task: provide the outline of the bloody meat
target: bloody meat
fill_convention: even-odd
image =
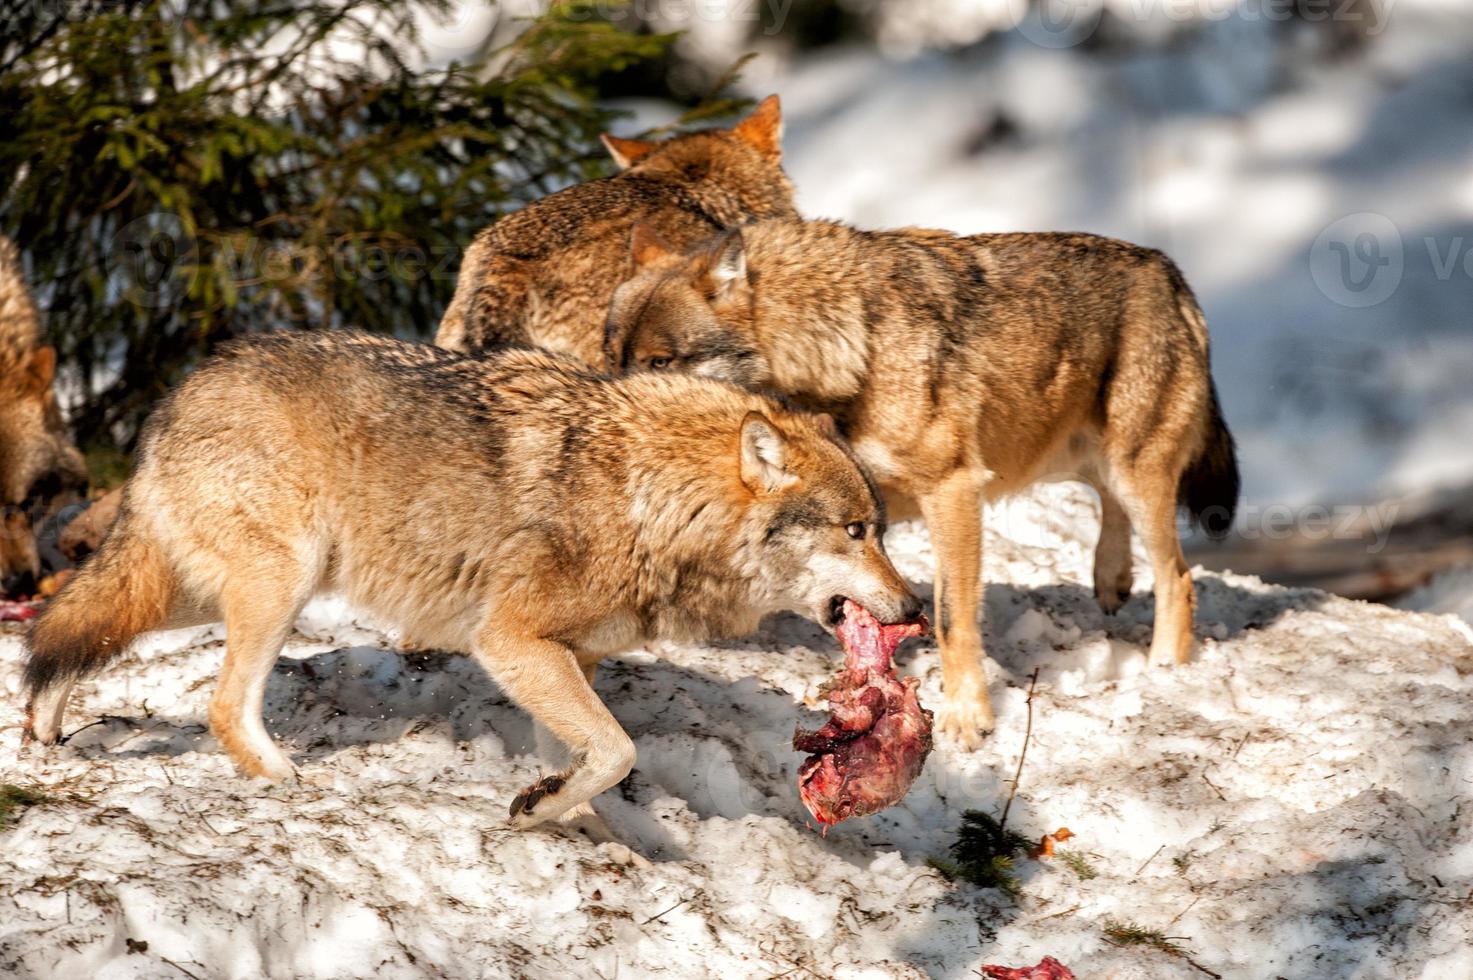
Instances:
[[[926,633],[927,621],[888,625],[879,623],[864,607],[846,599],[838,636],[845,652],[845,665],[838,677],[825,686],[832,717],[817,731],[794,733],[794,749],[811,754],[799,769],[800,796],[808,810],[824,829],[849,817],[871,814],[899,802],[917,778],[931,749],[932,713],[919,704],[916,678],[898,679],[891,660],[902,639]]]
[[[983,974],[991,980],[1075,980],[1074,974],[1066,967],[1053,957],[1046,956],[1039,964],[1033,967],[1016,968],[988,965],[982,967]]]

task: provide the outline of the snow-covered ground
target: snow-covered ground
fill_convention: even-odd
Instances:
[[[1456,615],[1473,624],[1473,567],[1461,567],[1452,569],[1436,576],[1424,586],[1397,601],[1396,605],[1401,608]]]
[[[505,827],[506,804],[538,772],[529,721],[464,657],[393,653],[387,640],[333,601],[313,605],[268,686],[268,723],[300,764],[302,784],[272,789],[237,777],[203,726],[221,647],[218,629],[155,636],[79,691],[68,721],[69,744],[45,752],[19,748],[19,630],[0,633],[0,779],[48,795],[0,834],[0,975],[23,977],[830,977],[969,977],[981,963],[1030,964],[1051,953],[1084,978],[1201,978],[1195,966],[1152,948],[1110,946],[1102,931],[1108,918],[1177,936],[1194,962],[1225,977],[1455,978],[1473,975],[1473,633],[1460,621],[1266,586],[1253,579],[1200,575],[1199,661],[1178,670],[1144,669],[1151,601],[1139,592],[1116,618],[1103,617],[1087,591],[1093,508],[1086,494],[1056,489],[994,511],[987,552],[987,629],[999,731],[975,754],[940,747],[903,805],[821,835],[806,826],[795,788],[794,724],[815,722],[818,687],[837,666],[835,643],[808,622],[782,617],[745,642],[653,651],[607,663],[596,685],[640,748],[636,772],[597,802],[610,825],[650,866],[622,862],[618,848],[548,831],[514,833]],[[1022,898],[946,883],[925,862],[946,852],[963,809],[999,810],[1024,741],[1026,682],[1040,668],[1030,747],[1010,825],[1035,837],[1066,825],[1097,876],[1085,881],[1057,860],[1019,860]],[[898,563],[916,581],[929,581],[929,545],[921,530],[902,524],[889,539]],[[900,658],[930,704],[940,696],[937,652],[924,640]]]

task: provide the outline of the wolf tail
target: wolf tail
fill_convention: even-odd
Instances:
[[[1233,527],[1233,518],[1237,511],[1237,493],[1242,486],[1242,479],[1237,472],[1237,448],[1223,418],[1223,407],[1217,398],[1217,386],[1209,372],[1206,393],[1206,432],[1200,449],[1177,484],[1177,501],[1192,517],[1192,523],[1220,542]],[[1206,317],[1179,269],[1168,260],[1167,269],[1177,301],[1177,308],[1201,351],[1204,364],[1208,358],[1208,336],[1206,332]]]
[[[1213,539],[1221,540],[1228,534],[1235,516],[1241,485],[1234,440],[1224,420],[1215,384],[1209,376],[1209,393],[1207,427],[1202,448],[1180,478],[1178,503],[1187,509],[1193,523]],[[1205,317],[1192,291],[1178,271],[1173,266],[1171,270],[1180,313],[1206,357],[1209,342]]]
[[[1179,487],[1179,504],[1187,509],[1195,526],[1199,527],[1211,538],[1220,540],[1226,537],[1234,520],[1241,484],[1234,440],[1224,421],[1215,386],[1211,384],[1209,391],[1209,406],[1206,437],[1202,448],[1183,473]]]
[[[50,601],[33,625],[26,640],[29,654],[22,681],[27,692],[31,734],[47,743],[57,739],[61,713],[59,703],[47,706],[51,709],[37,712],[38,703],[58,696],[63,700],[72,683],[102,668],[108,661],[126,649],[136,635],[165,625],[179,589],[179,579],[154,540],[139,532],[126,507],[96,553],[84,563],[70,582]]]

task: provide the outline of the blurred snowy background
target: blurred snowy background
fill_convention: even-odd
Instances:
[[[781,94],[787,122],[787,162],[803,213],[873,226],[931,225],[963,232],[1070,229],[1116,236],[1164,249],[1180,264],[1202,300],[1214,335],[1214,370],[1231,427],[1238,438],[1246,491],[1238,535],[1225,551],[1197,549],[1196,560],[1369,598],[1392,599],[1431,581],[1415,604],[1473,615],[1472,575],[1441,575],[1473,557],[1473,210],[1473,3],[1461,0],[971,0],[656,0],[633,7],[655,29],[686,31],[663,84],[678,96],[698,93],[744,52],[759,54],[743,68],[742,86],[750,95]],[[497,19],[482,7],[468,7],[430,39],[447,58]],[[671,106],[649,98],[629,101],[638,114],[630,130],[669,121]]]

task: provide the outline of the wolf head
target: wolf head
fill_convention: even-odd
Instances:
[[[702,248],[681,255],[644,225],[635,225],[631,241],[631,276],[614,291],[605,330],[606,369],[616,374],[642,370],[676,370],[723,380],[750,388],[763,386],[772,374],[765,355],[752,335],[753,300],[741,230],[733,229]]]
[[[741,482],[751,496],[747,521],[755,523],[752,552],[746,555],[777,605],[809,616],[832,630],[842,620],[844,598],[853,599],[884,623],[910,622],[920,615],[922,604],[890,562],[883,544],[885,523],[883,507],[875,488],[836,433],[831,417],[787,413],[768,415],[753,410],[745,417],[740,431],[739,468]]]
[[[87,481],[82,457],[68,439],[52,390],[56,356],[53,348],[38,345],[39,327],[35,306],[22,279],[13,245],[0,238],[0,593],[28,592],[41,567],[33,530],[36,523],[76,497],[76,493]]]
[[[769,96],[747,117],[728,129],[713,129],[683,134],[662,141],[619,138],[606,133],[601,139],[619,169],[633,175],[646,174],[683,184],[706,212],[723,224],[736,224],[754,217],[796,217],[792,185],[781,167],[782,118],[778,96]]]

